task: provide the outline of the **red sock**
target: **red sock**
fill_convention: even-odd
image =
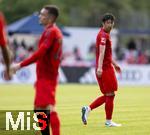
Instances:
[[[91,109],[92,110],[98,107],[104,103],[105,101],[105,96],[101,96],[99,97],[94,101],[89,105],[91,106],[89,106]]]
[[[52,135],[60,135],[60,121],[58,116],[56,112],[51,112],[50,115],[50,123],[52,131]]]
[[[114,96],[106,96],[105,109],[106,114],[106,118],[107,120],[111,120],[112,119],[112,115],[114,106]]]

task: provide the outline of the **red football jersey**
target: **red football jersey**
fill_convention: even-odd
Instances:
[[[39,42],[39,48],[42,44],[43,45],[47,48],[47,52],[41,58],[37,60],[37,69],[36,67],[37,75],[37,80],[42,79],[52,79],[50,80],[56,79],[56,78],[58,74],[58,70],[61,58],[62,52],[62,35],[60,30],[54,25],[47,27],[47,28],[42,35]]]
[[[60,64],[62,52],[62,34],[58,27],[55,25],[51,25],[46,28],[41,36],[40,41],[39,39],[38,49],[33,55],[22,62],[21,63],[21,67],[26,66],[35,62],[36,62],[36,68],[37,80],[49,80],[56,81],[58,74],[58,69]]]
[[[103,63],[102,67],[103,69],[111,67],[112,61],[112,46],[111,48],[112,44],[110,38],[110,34],[105,32],[103,28],[101,28],[97,36],[96,43],[96,69],[98,66],[98,61],[100,53],[99,50],[99,46],[102,45],[106,46],[104,57]]]
[[[3,14],[0,12],[0,44],[1,46],[5,46],[6,44],[6,39],[5,26],[5,22]]]

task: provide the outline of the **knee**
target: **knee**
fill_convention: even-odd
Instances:
[[[50,105],[49,107],[50,109],[50,113],[55,112],[56,112],[56,109],[54,105]]]
[[[103,95],[113,97],[115,96],[115,93],[113,92],[108,92],[110,93],[106,93]]]

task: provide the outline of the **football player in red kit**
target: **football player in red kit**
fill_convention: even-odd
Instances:
[[[115,18],[112,14],[108,13],[107,13],[103,16],[102,21],[102,25],[103,25],[99,32],[97,36],[96,43],[96,71],[95,69],[97,81],[99,85],[99,87],[103,95],[94,100],[89,106],[86,106],[82,107],[82,120],[83,124],[87,124],[87,120],[89,112],[105,103],[105,108],[106,120],[105,125],[109,127],[117,127],[122,125],[120,124],[118,124],[112,121],[112,116],[113,112],[114,104],[115,91],[117,91],[118,86],[116,77],[114,69],[118,72],[120,73],[121,71],[120,67],[117,64],[113,59],[112,61],[112,45],[110,36],[110,32],[112,29],[114,25]]]
[[[62,51],[62,34],[60,30],[56,25],[55,22],[59,14],[59,11],[57,7],[53,5],[48,5],[43,7],[41,11],[40,10],[39,20],[42,25],[44,25],[45,29],[40,38],[38,46],[38,50],[31,55],[31,56],[20,63],[13,66],[11,70],[15,72],[21,68],[29,65],[35,62],[36,62],[36,73],[37,79],[35,83],[35,97],[34,106],[35,112],[39,111],[44,110],[44,112],[47,116],[50,116],[50,118],[48,117],[48,123],[51,127],[52,131],[52,135],[60,135],[60,121],[57,113],[55,109],[56,99],[55,101],[56,94],[56,90],[58,75],[58,71],[60,63]],[[48,135],[50,134],[49,129],[49,125],[45,130],[41,130],[42,134],[43,135]]]

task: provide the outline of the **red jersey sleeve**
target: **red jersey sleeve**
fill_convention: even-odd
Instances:
[[[107,39],[107,35],[104,33],[103,32],[100,36],[100,40],[99,45],[104,45],[105,47]]]
[[[39,49],[28,58],[21,62],[20,66],[23,67],[31,64],[35,62],[47,52],[47,48],[48,50],[52,45],[55,38],[55,32],[53,31],[46,31],[45,36],[44,34],[44,39],[43,40],[39,46],[40,46]]]
[[[47,30],[45,34],[44,39],[42,43],[43,46],[45,46],[45,48],[50,48],[53,44],[54,41],[56,37],[56,32],[53,28],[53,30]]]
[[[28,58],[21,62],[20,66],[22,67],[27,66],[35,62],[46,53],[47,49],[44,45],[40,45],[42,46]]]
[[[5,46],[6,44],[6,38],[5,27],[5,23],[3,15],[0,13],[0,46]]]

